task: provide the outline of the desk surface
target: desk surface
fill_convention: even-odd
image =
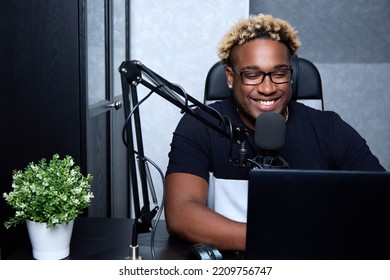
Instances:
[[[70,254],[69,259],[76,260],[119,260],[124,259],[129,256],[129,246],[131,243],[133,220],[129,219],[111,218],[92,218],[80,217],[75,220],[70,247]],[[181,259],[188,259],[190,244],[178,239],[172,238],[167,233],[164,220],[160,220],[157,227],[154,240],[154,244],[156,259],[168,259],[172,260]],[[139,235],[138,239],[140,256],[144,259],[148,259],[152,260],[151,245],[151,233],[145,233]],[[21,244],[21,247],[9,258],[16,260],[24,260],[33,259],[32,254],[31,245],[29,244]]]

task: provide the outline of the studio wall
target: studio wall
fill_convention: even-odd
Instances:
[[[390,95],[389,91],[390,83],[390,32],[390,2],[386,0],[345,0],[341,1],[333,0],[326,1],[314,0],[280,0],[276,1],[266,0],[250,0],[250,14],[266,13],[287,20],[295,27],[302,42],[302,45],[297,54],[312,61],[318,68],[321,74],[324,96],[324,104],[325,110],[336,111],[366,139],[373,153],[377,156],[384,167],[390,172]]]

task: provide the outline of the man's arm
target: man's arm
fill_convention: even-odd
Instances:
[[[165,217],[169,233],[180,237],[194,243],[208,243],[212,244],[221,250],[236,250],[245,251],[246,229],[246,224],[237,222],[229,219],[217,213],[206,206],[208,191],[208,183],[202,178],[191,174],[183,173],[172,173],[166,176],[166,190]]]

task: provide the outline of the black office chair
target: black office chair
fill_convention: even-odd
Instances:
[[[306,59],[296,56],[292,57],[292,66],[293,70],[292,75],[292,81],[293,93],[292,100],[315,100],[320,101],[320,108],[324,110],[321,78],[318,70],[314,64]],[[226,77],[224,66],[218,62],[212,66],[207,75],[206,79],[204,99],[204,104],[207,104],[211,102],[228,98],[231,96],[231,89],[228,87]]]

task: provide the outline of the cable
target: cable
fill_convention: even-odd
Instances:
[[[150,91],[144,98],[135,105],[131,111],[126,119],[122,129],[122,140],[125,146],[127,147],[128,145],[125,132],[126,132],[128,122],[129,122],[136,109],[146,100],[150,97],[153,92],[154,91]]]
[[[148,162],[153,165],[156,170],[158,171],[162,181],[163,189],[163,194],[161,203],[155,219],[155,222],[152,227],[153,229],[151,236],[151,252],[153,260],[156,260],[156,258],[154,246],[155,233],[157,229],[157,226],[162,214],[163,208],[165,202],[166,192],[165,193],[166,188],[165,181],[165,177],[162,171],[158,166],[157,164],[153,162],[150,158],[144,156],[138,159],[144,161]],[[138,151],[134,151],[134,153],[138,155]]]
[[[146,157],[144,157],[144,159],[154,166],[159,173],[161,177],[163,188],[163,194],[160,206],[156,216],[154,225],[152,226],[153,230],[151,236],[151,252],[153,260],[156,260],[155,249],[154,244],[155,236],[155,232],[156,234],[158,224],[162,214],[165,201],[166,192],[165,177],[162,171],[158,166],[157,164],[156,164],[148,158]]]
[[[263,168],[258,162],[253,159],[247,159],[247,161],[253,164],[260,169],[264,169]]]

